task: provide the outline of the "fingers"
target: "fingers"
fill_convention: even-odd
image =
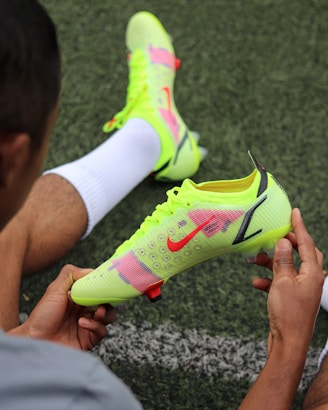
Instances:
[[[267,268],[270,270],[272,270],[272,259],[268,254],[264,253],[259,253],[256,258],[256,259],[255,263],[260,266],[262,266]]]
[[[322,270],[323,268],[324,256],[322,252],[316,248],[315,249],[316,253],[318,262],[320,267],[321,267]]]
[[[268,293],[271,287],[272,281],[271,279],[267,278],[256,278],[252,280],[252,285],[255,289],[263,291]]]
[[[49,285],[50,291],[55,292],[68,292],[71,288],[74,282],[79,279],[86,275],[92,271],[92,269],[83,269],[73,265],[67,263],[62,269],[56,279]]]
[[[90,348],[98,343],[105,337],[108,335],[107,325],[113,322],[116,318],[116,313],[114,308],[110,305],[101,305],[93,312],[88,310],[83,316],[78,319],[78,326],[89,334],[88,339],[90,341],[91,345],[88,343],[85,345],[81,344],[83,350],[90,350]]]
[[[293,254],[293,248],[299,253],[302,263],[300,271],[300,275],[310,275],[314,278],[316,274],[321,281],[323,265],[323,254],[316,248],[312,238],[308,232],[303,220],[299,209],[295,208],[292,212],[292,223],[294,231],[287,234],[286,237],[279,240],[276,245],[273,260],[267,254],[259,254],[256,259],[256,264],[273,270],[275,279],[276,278],[283,275],[288,276],[292,275],[296,277],[298,273],[294,265]],[[269,279],[255,279],[253,282],[253,287],[260,290],[269,291],[271,284]]]
[[[97,308],[98,309],[94,312],[93,317],[81,317],[78,321],[78,325],[82,328],[94,334],[94,336],[97,341],[98,342],[104,338],[108,333],[106,326],[116,320],[116,313],[114,308],[110,305],[102,305]]]
[[[76,266],[72,265],[66,265],[62,270],[62,271],[65,269],[69,275],[70,277],[71,275],[72,284],[79,279],[85,276],[91,272],[92,272],[93,269],[89,268],[80,268]]]
[[[116,320],[116,311],[113,306],[112,306],[108,304],[106,305],[101,305],[99,306],[94,314],[94,319],[106,325],[112,323]]]
[[[299,209],[295,208],[292,212],[292,224],[294,229],[297,246],[300,257],[303,263],[315,264],[319,264],[322,266],[323,261],[323,257],[321,253],[315,246],[312,238],[308,232],[305,225]]]
[[[107,330],[106,325],[103,324],[96,320],[89,318],[88,318],[83,317],[78,320],[78,325],[85,330],[90,332],[94,334],[95,337],[98,342],[108,335],[108,331]]]
[[[97,327],[95,321],[101,325],[100,328],[109,324],[113,323],[116,319],[116,312],[114,307],[108,304],[109,305],[101,305],[97,307],[96,311],[93,312],[89,310],[83,312],[79,320],[79,325],[84,328],[94,331]]]
[[[294,232],[290,232],[284,237],[286,238],[290,241],[293,247],[294,250],[295,248],[296,252],[298,247],[296,237]]]
[[[293,253],[293,248],[291,242],[285,238],[281,238],[277,243],[275,249],[273,260],[273,272],[275,277],[283,275],[292,275],[296,276],[297,272],[294,266]]]
[[[298,238],[297,238],[295,233],[291,232],[287,234],[286,238],[289,239],[292,244],[294,249],[298,252],[298,241],[301,241],[304,235],[304,230],[306,231],[305,235],[310,238],[310,236],[305,226],[301,215],[299,209],[294,209],[292,215],[294,228],[298,233]],[[322,269],[323,265],[324,257],[321,251],[314,246],[312,238],[309,240],[309,244],[308,246],[314,247],[314,250],[318,263]]]

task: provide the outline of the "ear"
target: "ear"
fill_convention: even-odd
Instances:
[[[31,141],[29,135],[25,133],[0,133],[0,187],[7,187],[15,183],[17,176],[21,176],[26,167],[30,152]]]

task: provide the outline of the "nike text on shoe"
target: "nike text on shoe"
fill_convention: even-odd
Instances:
[[[126,33],[126,42],[129,52],[129,83],[125,107],[103,126],[103,131],[108,132],[121,127],[131,118],[141,118],[148,122],[156,131],[160,139],[161,145],[161,153],[154,170],[155,180],[181,180],[191,176],[197,172],[200,162],[206,155],[206,149],[198,146],[197,135],[188,129],[177,110],[174,99],[174,83],[176,70],[179,65],[169,36],[160,22],[155,16],[148,12],[138,12],[129,21]]]
[[[147,295],[151,301],[160,298],[160,287],[171,277],[203,261],[225,254],[239,252],[247,258],[254,257],[260,252],[272,250],[279,239],[287,234],[291,228],[291,206],[286,193],[273,176],[249,153],[255,166],[254,171],[247,177],[235,180],[206,182],[197,184],[188,179],[183,182],[182,186],[168,191],[168,201],[158,205],[152,215],[147,217],[135,234],[118,248],[112,257],[88,275],[74,283],[71,296],[76,303],[87,306],[109,303],[115,306],[123,303],[136,296]]]

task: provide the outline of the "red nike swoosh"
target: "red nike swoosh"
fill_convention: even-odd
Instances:
[[[169,87],[168,86],[164,86],[163,88],[162,86],[162,90],[166,93],[168,108],[168,111],[171,112],[172,112],[171,109],[171,91]]]
[[[215,215],[212,215],[209,219],[198,226],[192,231],[183,238],[177,242],[173,242],[168,236],[167,241],[167,245],[168,249],[172,252],[176,252],[182,249],[190,240],[194,238],[194,236],[206,226],[211,221],[215,218]]]

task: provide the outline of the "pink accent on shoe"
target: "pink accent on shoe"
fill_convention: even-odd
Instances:
[[[199,210],[192,211],[188,213],[189,218],[198,226],[208,220],[211,216],[215,216],[212,222],[211,222],[202,229],[202,232],[208,237],[212,236],[219,232],[226,232],[228,229],[231,223],[238,219],[238,218],[244,214],[244,211],[240,210],[230,211],[221,211],[206,209],[197,209]]]
[[[179,140],[179,125],[177,120],[175,116],[172,112],[168,110],[163,108],[159,108],[160,113],[163,119],[169,128],[174,138],[176,143],[178,144]]]
[[[173,71],[177,70],[176,69],[176,59],[175,57],[172,53],[165,49],[160,48],[156,48],[154,47],[150,44],[148,48],[148,52],[150,56],[151,63],[156,64],[160,64],[165,66],[169,68]]]
[[[112,260],[112,265],[107,269],[109,270],[116,269],[123,280],[127,283],[131,285],[137,290],[141,293],[144,293],[147,288],[158,281],[163,279],[153,274],[151,270],[145,265],[139,261],[134,252],[131,251],[119,259],[115,260]]]

